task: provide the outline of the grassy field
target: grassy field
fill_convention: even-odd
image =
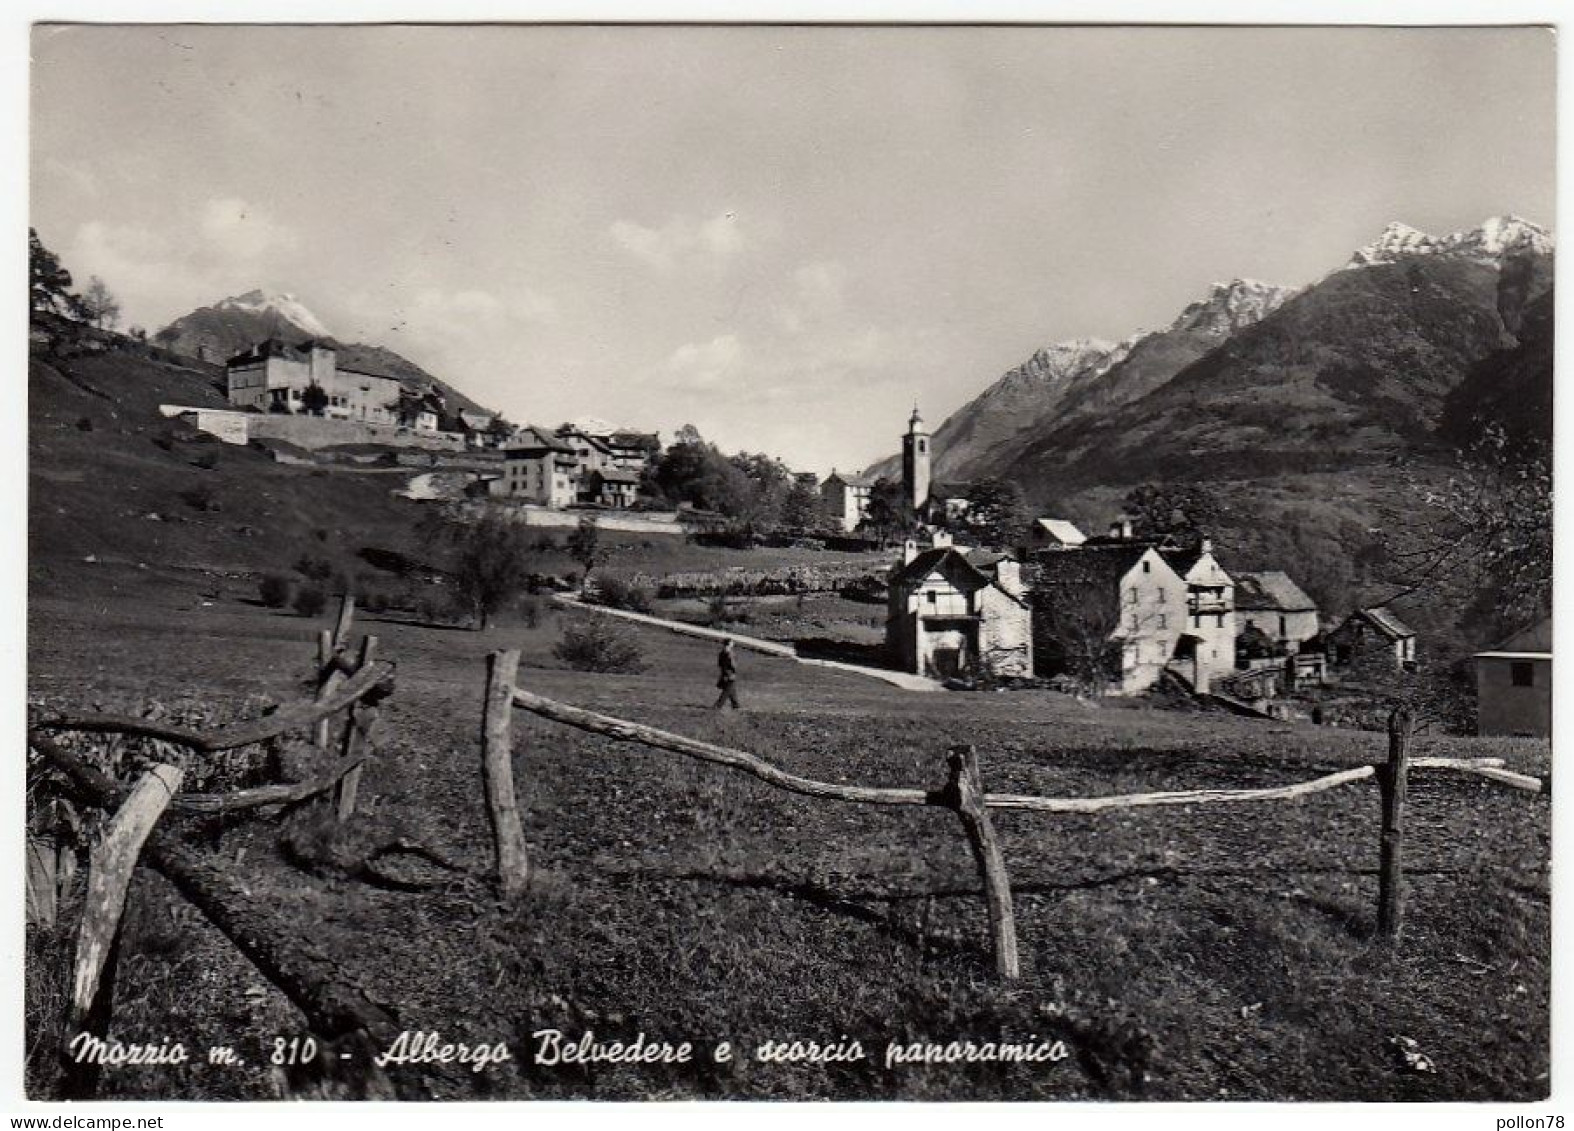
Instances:
[[[192,829],[293,930],[330,954],[405,1026],[468,1042],[506,1041],[522,1060],[482,1072],[390,1068],[409,1094],[434,1097],[795,1098],[1533,1099],[1548,1093],[1548,800],[1458,776],[1419,772],[1413,777],[1408,930],[1397,949],[1374,941],[1377,791],[1367,782],[1293,803],[1060,817],[998,813],[1016,896],[1025,978],[1008,989],[993,980],[977,880],[959,830],[944,812],[809,802],[712,768],[518,715],[515,769],[537,876],[522,901],[500,904],[485,881],[491,853],[481,797],[479,731],[486,652],[522,648],[521,684],[551,697],[756,752],[805,775],[873,785],[937,786],[949,743],[976,743],[989,789],[1063,795],[1287,783],[1383,756],[1381,736],[1078,701],[1045,692],[912,694],[857,676],[754,655],[742,658],[742,714],[712,712],[714,656],[706,643],[636,629],[649,666],[639,675],[592,675],[564,670],[550,654],[564,613],[530,627],[507,620],[483,634],[362,618],[400,667],[385,751],[363,784],[364,808],[343,839],[396,829],[467,868],[463,881],[420,893],[381,890],[300,857],[316,834],[305,817]],[[249,582],[102,563],[58,563],[30,600],[29,694],[38,701],[128,707],[193,699],[209,706],[300,695],[318,623],[254,606]],[[115,1012],[122,1037],[236,1044],[255,1068],[118,1069],[108,1087],[117,1096],[267,1096],[264,1050],[301,1030],[295,1011],[153,875],[139,879]],[[694,1040],[707,1055],[689,1066],[546,1067],[530,1063],[531,1032],[546,1027],[613,1038]],[[1024,1040],[1033,1035],[1065,1039],[1071,1058],[1040,1065],[885,1065],[887,1041]],[[47,1088],[51,994],[59,995],[66,932],[30,939],[33,1089]],[[860,1039],[868,1059],[842,1064],[759,1064],[751,1051],[764,1040],[835,1041]],[[1420,753],[1499,754],[1527,773],[1549,769],[1545,743],[1422,738]],[[1407,1071],[1389,1039],[1410,1036],[1437,1066],[1435,1075]],[[730,1065],[710,1064],[709,1048],[724,1039],[741,1052]]]

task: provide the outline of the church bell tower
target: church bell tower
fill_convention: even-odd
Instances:
[[[903,437],[903,481],[905,496],[915,510],[921,512],[929,501],[931,484],[931,461],[930,438],[916,404],[909,422],[908,430]]]

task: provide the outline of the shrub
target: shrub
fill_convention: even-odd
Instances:
[[[270,608],[279,609],[289,606],[294,598],[294,583],[287,577],[276,574],[270,574],[263,577],[259,585],[259,594],[264,605]]]
[[[469,619],[470,614],[458,597],[448,590],[430,587],[423,590],[414,601],[415,616],[421,621],[430,624],[457,624]]]
[[[549,611],[547,602],[536,596],[531,595],[521,598],[519,605],[520,616],[525,626],[531,629],[537,629]]]
[[[179,498],[189,506],[196,510],[206,512],[220,511],[221,505],[210,486],[203,484],[180,491]]]
[[[634,632],[625,625],[592,615],[573,619],[564,625],[560,640],[553,648],[554,656],[574,670],[602,673],[634,673],[645,669],[643,651]]]
[[[297,592],[293,602],[293,608],[299,615],[307,617],[314,617],[321,614],[327,605],[327,597],[321,588],[313,585],[302,586]]]
[[[296,561],[293,568],[303,576],[314,581],[324,582],[333,577],[335,570],[333,563],[326,559],[309,554],[302,554],[300,558]]]
[[[609,607],[642,613],[651,613],[654,608],[652,591],[648,586],[616,575],[604,574],[595,580],[596,602]]]

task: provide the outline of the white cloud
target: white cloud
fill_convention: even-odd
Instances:
[[[209,200],[202,211],[200,230],[212,249],[221,255],[236,260],[254,260],[277,251],[287,251],[296,246],[297,240],[293,230],[275,221],[239,197],[225,197]]]
[[[749,243],[735,213],[729,211],[705,220],[677,216],[658,228],[650,228],[631,221],[618,220],[609,227],[608,235],[619,248],[658,271],[668,272],[683,266],[694,266],[707,263],[713,265],[721,264],[741,254]]]
[[[703,342],[682,344],[670,355],[662,369],[663,384],[675,389],[697,392],[716,390],[730,384],[737,384],[745,351],[743,344],[734,334],[724,334]]]

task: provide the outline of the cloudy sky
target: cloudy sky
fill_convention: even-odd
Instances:
[[[728,450],[766,451],[812,471],[861,466],[892,449],[915,400],[933,425],[1041,345],[1074,337],[1118,338],[1167,323],[1213,282],[1240,276],[1298,285],[1328,272],[1395,218],[1440,233],[1510,212],[1553,227],[1553,37],[1546,30],[770,28],[43,28],[34,33],[31,221],[81,281],[96,273],[121,297],[127,321],[153,329],[194,308],[257,287],[293,292],[341,338],[386,344],[514,419],[549,424],[586,415],[665,433],[689,421]]]

